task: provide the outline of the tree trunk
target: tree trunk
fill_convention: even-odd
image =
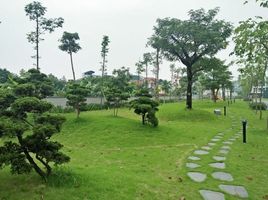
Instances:
[[[216,102],[216,94],[215,89],[211,89],[212,96],[212,100],[215,104]]]
[[[76,106],[77,118],[79,118],[80,114],[80,109],[79,105]]]
[[[145,71],[146,75],[145,82],[146,88],[148,88],[148,64],[146,62]]]
[[[145,114],[142,114],[142,124],[145,125]]]
[[[104,54],[103,57],[102,69],[102,73],[101,88],[101,103],[100,101],[101,105],[101,110],[103,107],[103,100],[104,96],[103,87],[104,79],[103,81],[104,77],[105,69],[105,64],[106,60],[105,62],[106,55],[105,57],[106,54]]]
[[[44,160],[43,161],[41,157],[40,159],[40,157],[36,155],[36,159],[40,161],[46,168],[47,170],[47,174],[46,172],[47,176],[46,174],[47,178],[51,173],[52,169],[51,168],[48,164],[48,162],[47,164]]]
[[[224,102],[226,100],[225,93],[225,86],[222,86],[222,95]]]
[[[40,70],[39,65],[39,20],[38,22],[39,18],[37,16],[36,21],[36,65],[38,72]]]
[[[156,53],[156,77],[155,90],[155,94],[156,100],[159,100],[159,92],[158,88],[159,74],[159,68],[160,70],[159,65],[159,54],[160,50],[161,49],[157,48]]]
[[[74,82],[76,80],[75,75],[75,73],[73,63],[72,52],[68,53],[70,54],[71,65],[73,77]]]
[[[186,104],[186,108],[190,110],[192,109],[192,80],[193,76],[192,71],[192,66],[187,66],[187,83],[188,81],[187,86],[187,95]]]
[[[27,149],[28,148],[25,148],[23,144],[22,137],[21,135],[17,134],[17,137],[21,147],[22,147],[24,153],[26,157],[26,158],[34,169],[42,178],[46,183],[47,179],[45,172],[35,163],[33,159],[30,155]]]

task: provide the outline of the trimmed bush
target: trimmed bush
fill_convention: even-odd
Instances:
[[[255,103],[250,103],[249,105],[251,109],[258,110],[267,110],[267,105],[264,103],[263,102],[261,103],[257,102],[259,103],[253,102]]]

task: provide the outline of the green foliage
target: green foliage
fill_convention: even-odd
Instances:
[[[76,42],[80,39],[78,33],[70,33],[65,31],[63,34],[62,38],[59,40],[61,43],[60,47],[59,45],[60,50],[67,52],[69,54],[73,53],[77,53],[81,48],[79,44],[79,43]]]
[[[106,67],[107,59],[107,55],[109,51],[108,44],[109,46],[110,41],[108,36],[106,35],[104,35],[103,38],[101,45],[102,46],[101,51],[101,55],[102,59],[101,66],[102,77],[104,76],[107,70],[107,65]]]
[[[65,77],[63,77],[60,79],[59,79],[55,76],[51,74],[49,74],[48,77],[48,79],[52,82],[54,93],[56,96],[64,96],[66,84],[67,84]]]
[[[131,101],[130,104],[130,108],[133,108],[135,113],[142,116],[142,124],[144,124],[147,122],[154,126],[154,127],[158,126],[158,120],[155,115],[158,110],[159,103],[157,101],[153,100],[151,95],[149,94],[148,89],[142,88],[141,90],[137,92],[136,97],[137,95],[137,98]]]
[[[36,24],[35,30],[27,34],[27,38],[29,42],[35,44],[34,48],[36,51],[36,55],[32,57],[37,59],[37,68],[39,71],[39,42],[45,39],[39,37],[47,32],[52,33],[57,28],[62,27],[62,26],[64,22],[63,18],[54,18],[48,19],[44,17],[45,14],[47,10],[46,7],[42,6],[40,2],[34,1],[31,3],[26,5],[25,8],[26,15],[29,16],[30,21],[35,21],[35,26]]]
[[[232,72],[228,71],[228,66],[223,63],[225,62],[217,58],[213,57],[214,58],[204,58],[200,60],[198,64],[206,66],[206,69],[203,74],[199,79],[201,84],[207,89],[211,90],[212,94],[212,99],[215,103],[218,98],[218,92],[221,87],[223,91],[231,85],[232,85],[231,80],[231,73]]]
[[[108,103],[108,105],[112,105],[114,109],[114,116],[117,116],[118,112],[118,109],[124,101],[128,100],[128,99],[130,96],[131,88],[129,84],[130,77],[129,70],[124,67],[120,68],[122,69],[115,70],[113,71],[113,75],[116,75],[110,79],[107,90],[105,92],[106,99]]]
[[[24,173],[28,173],[33,169],[46,181],[52,170],[50,163],[60,164],[70,161],[69,157],[59,151],[64,146],[59,143],[51,140],[50,139],[53,135],[60,132],[62,124],[66,120],[63,117],[46,114],[52,107],[52,104],[40,99],[48,92],[41,87],[40,80],[33,79],[41,76],[44,80],[47,77],[36,70],[30,70],[27,77],[19,78],[14,90],[2,89],[0,91],[0,101],[1,105],[0,118],[0,137],[5,137],[5,143],[0,148],[0,168],[7,166],[11,166],[11,173],[21,174]],[[31,93],[27,90],[32,90],[33,88],[34,92]],[[27,84],[24,83],[28,80]]]
[[[67,87],[66,98],[68,99],[67,103],[67,106],[71,106],[76,110],[77,114],[77,118],[79,117],[81,109],[81,106],[84,106],[86,101],[86,100],[87,95],[88,97],[89,91],[86,87],[80,85],[80,84],[73,82],[69,82]]]
[[[267,110],[267,104],[266,104],[263,102],[259,103],[261,102],[255,103],[257,102],[253,102],[249,104],[250,108],[254,110]]]
[[[204,9],[194,10],[189,11],[190,20],[181,20],[173,18],[157,19],[157,26],[154,27],[154,37],[157,37],[160,48],[164,55],[171,61],[180,60],[187,68],[187,108],[192,109],[192,90],[193,78],[196,74],[204,69],[204,68],[194,64],[205,56],[213,56],[220,50],[225,48],[228,44],[227,38],[231,35],[232,29],[232,25],[229,23],[222,20],[214,19],[220,10],[217,8],[207,11],[206,13]]]
[[[46,98],[47,96],[51,96],[55,93],[54,92],[53,86],[51,81],[47,76],[36,69],[30,69],[25,73],[23,77],[17,77],[13,79],[16,83],[14,90],[14,92],[17,96],[24,97],[31,96],[40,99]]]
[[[78,42],[76,42],[80,39],[78,33],[70,33],[65,31],[63,34],[62,38],[59,40],[61,43],[61,45],[59,47],[60,50],[67,52],[70,56],[71,66],[73,75],[73,79],[74,81],[76,80],[75,76],[75,72],[74,70],[72,54],[75,53],[77,53],[81,48]]]
[[[268,1],[266,0],[254,0],[258,3],[259,3],[260,6],[263,7],[267,8],[268,6]],[[243,3],[245,4],[249,3],[248,2],[248,0]]]
[[[6,69],[4,69],[0,68],[0,84],[7,83],[9,79],[9,77],[11,74],[11,72]]]

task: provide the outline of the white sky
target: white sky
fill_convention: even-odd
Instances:
[[[63,28],[57,30],[51,34],[46,34],[40,45],[40,53],[41,57],[40,62],[41,71],[45,73],[52,73],[58,77],[66,76],[67,79],[72,78],[70,63],[68,54],[58,49],[59,42],[58,41],[64,31],[79,33],[82,50],[74,55],[74,64],[77,77],[81,77],[82,73],[89,70],[92,70],[99,74],[101,56],[100,58],[101,43],[103,35],[108,35],[111,41],[108,57],[108,73],[111,73],[113,69],[122,67],[123,66],[130,67],[132,73],[135,73],[135,64],[142,56],[142,54],[152,50],[144,47],[148,38],[152,33],[152,29],[157,18],[172,17],[183,19],[188,19],[187,12],[191,9],[196,9],[203,8],[208,9],[220,7],[219,19],[224,19],[231,22],[236,26],[239,21],[258,15],[268,18],[268,10],[260,7],[253,1],[247,5],[243,5],[244,0],[189,0],[185,1],[179,0],[42,0],[42,5],[47,7],[46,18],[63,17],[65,21]],[[0,0],[0,35],[0,68],[5,68],[17,74],[22,68],[27,69],[32,68],[35,60],[30,57],[35,54],[31,44],[26,40],[26,34],[34,29],[34,23],[29,20],[24,11],[25,5],[33,1],[25,0]],[[170,79],[169,64],[166,62],[161,65],[160,78],[166,79]],[[232,60],[228,55],[233,49],[233,43],[228,48],[218,54],[219,58],[228,60],[228,62]],[[234,65],[231,69],[235,76],[237,76],[236,68]],[[183,66],[180,62],[176,66]]]

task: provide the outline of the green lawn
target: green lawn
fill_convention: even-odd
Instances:
[[[221,102],[215,104],[207,101],[194,102],[194,111],[185,111],[185,102],[162,105],[158,114],[159,120],[159,127],[155,128],[141,125],[140,118],[126,108],[119,111],[119,117],[112,117],[112,111],[98,111],[82,113],[80,119],[76,120],[74,114],[66,114],[67,120],[61,133],[54,138],[64,145],[64,150],[71,158],[71,162],[63,166],[56,168],[48,184],[44,184],[35,173],[28,175],[11,175],[8,168],[0,171],[0,200],[23,200],[40,199],[51,200],[80,199],[84,200],[89,199],[104,200],[159,199],[163,200],[172,199],[177,200],[184,196],[188,200],[201,200],[198,190],[202,188],[206,189],[219,190],[218,186],[221,182],[209,178],[203,183],[194,183],[185,175],[188,171],[185,166],[188,156],[192,154],[193,150],[206,144],[213,136],[222,131],[226,131],[226,138],[241,130],[241,119],[247,119],[249,123],[248,132],[248,144],[243,144],[239,140],[234,143],[226,161],[227,171],[231,173],[235,179],[233,183],[245,186],[252,200],[268,199],[268,132],[266,128],[266,122],[267,112],[263,115],[265,119],[258,121],[258,115],[248,109],[246,102],[238,101],[228,107],[228,116],[215,116],[212,111],[216,108],[222,108],[225,103]],[[214,170],[206,165],[211,161],[211,154],[202,157],[202,168],[195,171],[201,170],[209,175]],[[235,117],[237,125],[231,129],[232,125],[231,115]],[[227,200],[238,199],[226,195]]]

